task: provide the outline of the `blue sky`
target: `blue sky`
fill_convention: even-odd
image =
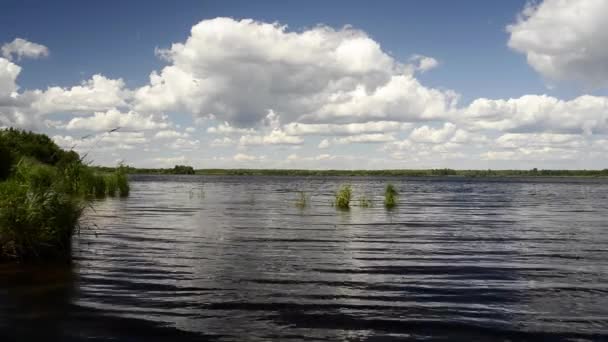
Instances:
[[[379,1],[372,4],[368,1],[178,1],[22,1],[4,0],[0,5],[0,46],[19,38],[45,47],[49,53],[21,57],[10,53],[3,58],[21,69],[9,87],[20,104],[0,105],[0,126],[20,126],[57,136],[57,142],[71,142],[90,131],[102,134],[104,125],[68,125],[71,120],[106,112],[106,123],[150,118],[157,126],[141,129],[130,123],[131,131],[144,132],[141,138],[122,144],[123,150],[108,143],[112,157],[101,150],[94,162],[112,164],[119,160],[142,166],[164,166],[178,160],[200,167],[373,167],[491,167],[495,168],[562,167],[580,168],[605,166],[596,147],[604,138],[606,115],[603,100],[606,93],[606,55],[596,47],[605,41],[601,22],[608,17],[605,5],[595,0],[569,1],[546,0],[530,6],[524,1]],[[241,49],[239,36],[273,23],[284,34],[274,45],[288,44],[289,32],[302,36],[323,24],[339,34],[324,37],[337,48],[350,38],[343,27],[351,27],[373,44],[392,62],[382,71],[384,83],[408,66],[415,69],[423,56],[434,61],[433,67],[410,72],[415,88],[394,82],[403,99],[370,98],[368,112],[350,115],[340,112],[325,113],[328,103],[319,103],[305,115],[294,114],[300,110],[268,95],[334,99],[337,94],[354,97],[347,111],[362,111],[352,92],[358,84],[371,94],[377,85],[357,72],[347,78],[364,77],[346,88],[306,90],[255,93],[268,81],[229,74],[231,69],[247,70],[245,59],[259,53],[271,59],[254,62],[262,70],[267,67],[273,85],[299,81],[294,77],[272,73],[273,54],[265,44]],[[151,86],[150,74],[172,66],[190,72],[192,80],[219,79],[235,87],[214,95],[213,101],[191,102],[192,93],[177,94],[186,88],[164,76],[167,86],[145,94],[144,88]],[[43,98],[48,103],[77,98],[68,92],[96,75],[121,82],[117,102],[108,101],[88,107],[81,103],[40,109]],[[223,65],[212,59],[204,44],[186,46],[196,52],[197,60],[184,62],[179,51],[171,49],[172,43],[186,43],[193,25],[209,22],[197,38],[205,42],[217,29],[234,30],[213,49],[243,51]],[[350,135],[311,134],[290,136],[288,124],[346,125],[387,121],[402,124],[402,128],[387,131],[362,129]],[[167,150],[168,143],[153,140],[159,130],[174,131],[173,138],[185,140]],[[425,103],[413,95],[432,88],[441,94]],[[223,123],[249,131],[210,133]],[[582,11],[585,23],[568,21],[567,11]],[[295,51],[284,62],[305,71]],[[279,116],[273,127],[259,110]],[[384,154],[387,158],[363,164],[356,158],[372,159]],[[163,59],[156,49],[169,49],[171,58]],[[213,20],[219,17],[232,18],[227,26]],[[252,19],[254,24],[244,27],[236,25],[244,19]],[[372,74],[376,60],[370,58],[366,70]],[[149,104],[160,98],[170,101],[154,107]],[[450,106],[451,91],[457,94],[458,103]],[[570,58],[576,51],[584,51],[577,61]],[[317,150],[324,139],[331,147]],[[565,30],[562,41],[555,27]],[[422,109],[435,108],[427,114],[419,115]],[[572,124],[560,124],[561,119],[572,119]],[[93,88],[88,96],[100,98]],[[88,104],[87,94],[77,100]],[[320,67],[319,73],[334,72]],[[38,88],[44,95],[32,95]],[[15,43],[13,51],[24,48]],[[235,97],[236,91],[248,93]],[[424,150],[424,155],[410,156]],[[418,113],[407,113],[414,107]],[[484,98],[494,102],[476,101]]]
[[[509,38],[504,27],[513,20],[526,1],[503,1],[495,3],[484,1],[386,1],[371,7],[369,1],[333,1],[330,5],[325,1],[180,1],[176,3],[164,1],[102,1],[85,3],[81,1],[27,1],[10,1],[0,14],[0,40],[5,42],[20,37],[52,47],[51,59],[31,63],[21,76],[21,84],[25,87],[45,87],[51,83],[66,86],[79,82],[83,76],[101,73],[110,77],[122,77],[131,87],[145,84],[151,70],[158,69],[162,64],[154,54],[155,47],[168,47],[171,43],[185,40],[192,25],[202,20],[218,17],[249,18],[267,22],[281,22],[296,31],[319,24],[323,24],[338,28],[348,24],[365,31],[398,59],[403,60],[416,53],[435,57],[447,66],[423,78],[430,85],[458,89],[467,97],[518,96],[525,93],[546,91],[541,78],[530,72],[523,57],[510,51],[504,42]]]

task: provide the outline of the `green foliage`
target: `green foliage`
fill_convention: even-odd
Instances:
[[[117,177],[113,174],[108,174],[106,175],[105,176],[105,180],[107,195],[111,197],[115,197],[117,193],[118,189],[118,182]]]
[[[103,197],[107,194],[114,195],[118,192],[122,197],[129,194],[129,186],[126,172],[123,166],[117,167],[112,174],[102,174],[83,164],[76,152],[61,150],[48,136],[11,129],[0,131],[0,258],[11,258],[24,259],[57,256],[69,257],[71,236],[76,228],[85,203],[84,199],[94,196]]]
[[[397,198],[398,194],[395,188],[392,184],[388,184],[385,189],[385,198],[384,203],[386,208],[392,208],[396,206],[397,202]]]
[[[180,165],[175,165],[173,169],[172,169],[170,173],[175,174],[182,174],[191,175],[195,174],[194,168],[190,166]]]
[[[30,183],[23,183],[16,178],[0,183],[0,257],[24,259],[45,256],[63,256],[68,255],[70,248],[70,239],[77,224],[82,211],[82,205],[77,199],[64,193],[59,192],[53,187],[34,186]]]
[[[27,157],[32,158],[44,164],[55,165],[59,163],[66,163],[70,161],[79,160],[77,153],[70,151],[65,151],[60,148],[47,136],[43,134],[39,134],[10,128],[4,130],[0,130],[0,138],[1,144],[5,146],[18,160],[22,157]]]
[[[102,175],[99,175],[95,174],[93,180],[93,194],[97,197],[105,197],[106,195],[106,177]]]
[[[126,197],[128,196],[130,192],[130,188],[127,175],[126,168],[122,165],[120,165],[116,170],[114,174],[118,186],[119,194],[120,197]]]
[[[29,188],[35,191],[43,191],[49,189],[56,182],[57,176],[57,172],[54,167],[40,163],[32,159],[22,158],[14,168],[14,178],[24,184],[27,184]]]
[[[350,201],[352,196],[352,190],[350,185],[342,185],[337,193],[336,192],[334,205],[338,208],[343,209],[349,209],[350,205]]]

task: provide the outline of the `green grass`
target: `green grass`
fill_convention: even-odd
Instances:
[[[26,259],[50,256],[68,256],[70,251],[70,239],[74,230],[77,226],[83,207],[82,203],[79,199],[59,191],[55,186],[38,186],[15,179],[0,183],[0,257],[15,259]],[[31,181],[36,181],[33,177]]]
[[[122,197],[126,197],[129,195],[130,191],[130,186],[128,180],[127,174],[123,166],[121,166],[115,171],[114,176],[116,180],[118,187],[119,196]]]
[[[385,198],[384,203],[386,208],[393,208],[396,206],[397,202],[397,198],[398,194],[395,188],[392,184],[388,184],[385,189]]]
[[[118,191],[118,182],[117,177],[113,174],[106,174],[105,177],[106,191],[108,196],[113,197],[115,197]]]
[[[350,207],[350,203],[352,195],[352,189],[350,185],[342,185],[338,191],[335,196],[334,206],[340,209],[349,209]]]
[[[106,178],[104,175],[100,175],[96,174],[93,179],[93,193],[95,197],[102,198],[106,196],[106,192],[107,188],[106,183]]]

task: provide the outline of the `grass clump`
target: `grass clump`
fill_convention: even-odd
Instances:
[[[21,181],[17,179],[11,179],[0,184],[0,258],[26,259],[50,256],[68,256],[70,251],[70,242],[73,231],[77,226],[83,207],[82,203],[79,199],[59,191],[55,186],[35,186],[31,183]]]
[[[107,195],[111,197],[115,197],[117,193],[118,189],[118,182],[114,174],[109,174],[105,176],[105,182]]]
[[[127,174],[125,170],[125,167],[121,165],[114,173],[114,177],[115,177],[118,188],[118,192],[120,197],[126,197],[129,195],[130,191],[130,186],[128,180]]]
[[[335,200],[334,204],[337,208],[342,209],[349,209],[350,207],[350,203],[352,195],[352,189],[350,185],[342,185],[339,190],[336,194],[335,196]]]
[[[397,198],[398,194],[395,188],[392,184],[388,184],[385,189],[385,198],[384,203],[386,208],[393,208],[396,206],[397,202]]]
[[[103,176],[104,182],[104,191],[108,196],[115,197],[117,194],[121,197],[127,197],[130,192],[130,188],[127,175],[124,166],[120,166],[111,173],[107,174]]]

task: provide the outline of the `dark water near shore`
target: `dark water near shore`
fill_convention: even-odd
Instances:
[[[246,177],[140,176],[132,180],[132,195],[126,199],[106,199],[94,203],[84,222],[93,229],[85,229],[74,239],[74,260],[71,265],[0,266],[0,341],[39,339],[56,340],[180,341],[189,340],[248,341],[253,340],[310,341],[479,340],[608,340],[608,179],[474,179],[444,178],[422,179]],[[352,183],[356,199],[363,193],[375,200],[373,208],[359,208],[356,200],[350,211],[338,211],[330,205],[334,191],[341,183]],[[396,185],[401,194],[399,207],[389,212],[383,208],[381,194],[388,181]],[[311,206],[301,210],[294,205],[299,189],[311,194]]]

